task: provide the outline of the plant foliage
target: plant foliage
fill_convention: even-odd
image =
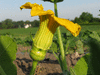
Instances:
[[[15,65],[14,66],[13,62],[16,58],[17,46],[15,42],[14,43],[13,39],[7,36],[0,36],[0,70],[0,75],[2,75],[4,74],[1,74],[3,70],[3,72],[5,72],[6,75],[17,75],[17,69]],[[1,70],[1,69],[2,69],[2,70]]]
[[[80,59],[78,61],[74,68],[74,69],[70,67],[70,71],[71,75],[100,75],[100,71],[99,73],[100,69],[100,60],[99,56],[100,52],[100,37],[98,33],[94,31],[93,31],[88,30],[84,32],[82,36],[83,38],[86,42],[84,43],[88,43],[86,44],[90,47],[89,52],[91,52],[87,54]]]
[[[88,59],[89,60],[90,53],[87,54],[80,59],[79,60],[74,67],[74,70],[71,66],[70,69],[70,71],[71,75],[84,75],[91,74],[91,70],[90,67]]]

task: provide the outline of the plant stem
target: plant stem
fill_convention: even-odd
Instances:
[[[58,27],[57,30],[58,39],[60,48],[61,55],[62,59],[61,63],[63,64],[59,66],[63,67],[63,68],[62,71],[63,69],[63,74],[66,75],[68,75],[67,70],[67,65],[65,55],[63,45],[61,37],[60,27]],[[57,10],[57,5],[55,0],[54,4],[55,16],[58,17]]]
[[[33,61],[31,71],[29,75],[34,75],[35,73],[35,71],[38,61]]]
[[[61,63],[61,59],[59,59],[59,56],[60,54],[57,56],[53,50],[54,57],[55,56],[56,57],[60,65],[61,65],[63,64]],[[62,66],[61,67],[62,71],[63,70]]]

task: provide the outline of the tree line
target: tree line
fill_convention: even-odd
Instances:
[[[11,19],[7,19],[1,22],[0,23],[0,29],[4,29],[17,28],[21,27],[22,29],[24,26],[24,24],[31,24],[31,27],[39,27],[40,21],[39,20],[29,21],[30,20],[25,21],[21,20],[22,21],[14,21]],[[93,17],[93,15],[91,13],[87,12],[82,12],[82,13],[79,17],[75,17],[75,19],[70,21],[74,21],[72,22],[77,23],[81,25],[81,24],[85,25],[83,24],[91,24],[89,25],[94,24],[92,25],[100,24],[100,18]]]
[[[31,27],[38,27],[40,22],[39,20],[29,21],[30,20],[25,21],[21,20],[22,21],[14,21],[11,19],[7,19],[1,22],[0,23],[0,29],[5,29],[18,28],[20,27],[23,28],[25,24],[31,24]]]
[[[75,22],[73,23],[84,24],[82,25],[86,24],[90,25],[88,24],[92,25],[91,24],[95,25],[98,24],[99,26],[100,22],[100,18],[93,17],[93,15],[91,13],[87,12],[82,12],[82,13],[79,17],[75,17],[75,19],[71,21]]]

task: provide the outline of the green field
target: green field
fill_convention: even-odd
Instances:
[[[25,28],[17,29],[1,29],[0,31],[0,35],[5,33],[9,33],[14,35],[14,37],[19,37],[24,38],[28,36],[30,36],[30,32],[32,32],[32,34],[35,34],[38,29],[38,27],[33,27],[35,28],[31,28],[23,29]],[[82,32],[86,30],[98,31],[96,32],[100,33],[100,25],[82,25],[81,27],[82,29],[81,30]],[[63,33],[67,32],[67,28],[66,30],[65,28],[61,26],[60,28],[62,33]]]
[[[26,28],[16,29],[4,29],[0,30],[0,35],[6,33],[13,34],[15,38],[16,37],[20,37],[19,38],[25,37],[24,38],[28,36],[30,36],[30,32],[32,32],[32,34],[35,34],[38,29],[37,27],[33,28],[29,28],[25,29]]]

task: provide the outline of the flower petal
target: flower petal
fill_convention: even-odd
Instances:
[[[44,11],[40,10],[35,9],[37,10],[35,10],[33,7],[31,11],[31,16],[36,16],[49,15],[54,15],[54,12],[51,10]]]
[[[58,27],[60,25],[64,26],[67,29],[73,34],[73,36],[75,36],[75,37],[79,35],[79,32],[80,32],[81,28],[80,25],[77,24],[75,24],[72,22],[66,19],[63,19],[63,18],[58,18],[58,17],[54,16],[54,12],[52,10],[47,10],[47,11],[45,11],[43,10],[43,6],[41,5],[36,4],[36,3],[32,4],[30,2],[28,2],[20,7],[20,9],[26,8],[26,9],[28,8],[33,10],[31,10],[31,16],[39,16],[40,17],[40,22],[42,18],[41,18],[43,15],[48,15],[49,17],[48,19],[49,19],[49,23],[48,26],[49,26],[48,28],[49,28],[49,30],[52,30],[52,33],[54,33],[55,31],[57,29],[55,28],[55,30],[52,29],[53,25],[55,25],[55,24],[58,25],[58,26],[55,27]],[[52,24],[51,24],[52,23]],[[51,24],[51,25],[50,24]]]
[[[20,7],[21,11],[24,7],[24,9],[32,9],[31,12],[31,16],[38,16],[50,14],[50,15],[54,15],[54,12],[51,10],[44,11],[43,8],[43,6],[35,3],[33,4],[32,4],[29,2],[26,3]]]
[[[76,24],[78,23],[75,24],[72,22],[66,19],[55,17],[57,16],[54,16],[54,20],[58,22],[59,24],[59,25],[63,26],[73,34],[73,36],[76,36],[74,37],[78,36],[81,29],[80,25]]]
[[[32,5],[34,5],[29,2],[28,2],[26,3],[20,7],[21,11],[24,7],[24,9],[32,9]]]

